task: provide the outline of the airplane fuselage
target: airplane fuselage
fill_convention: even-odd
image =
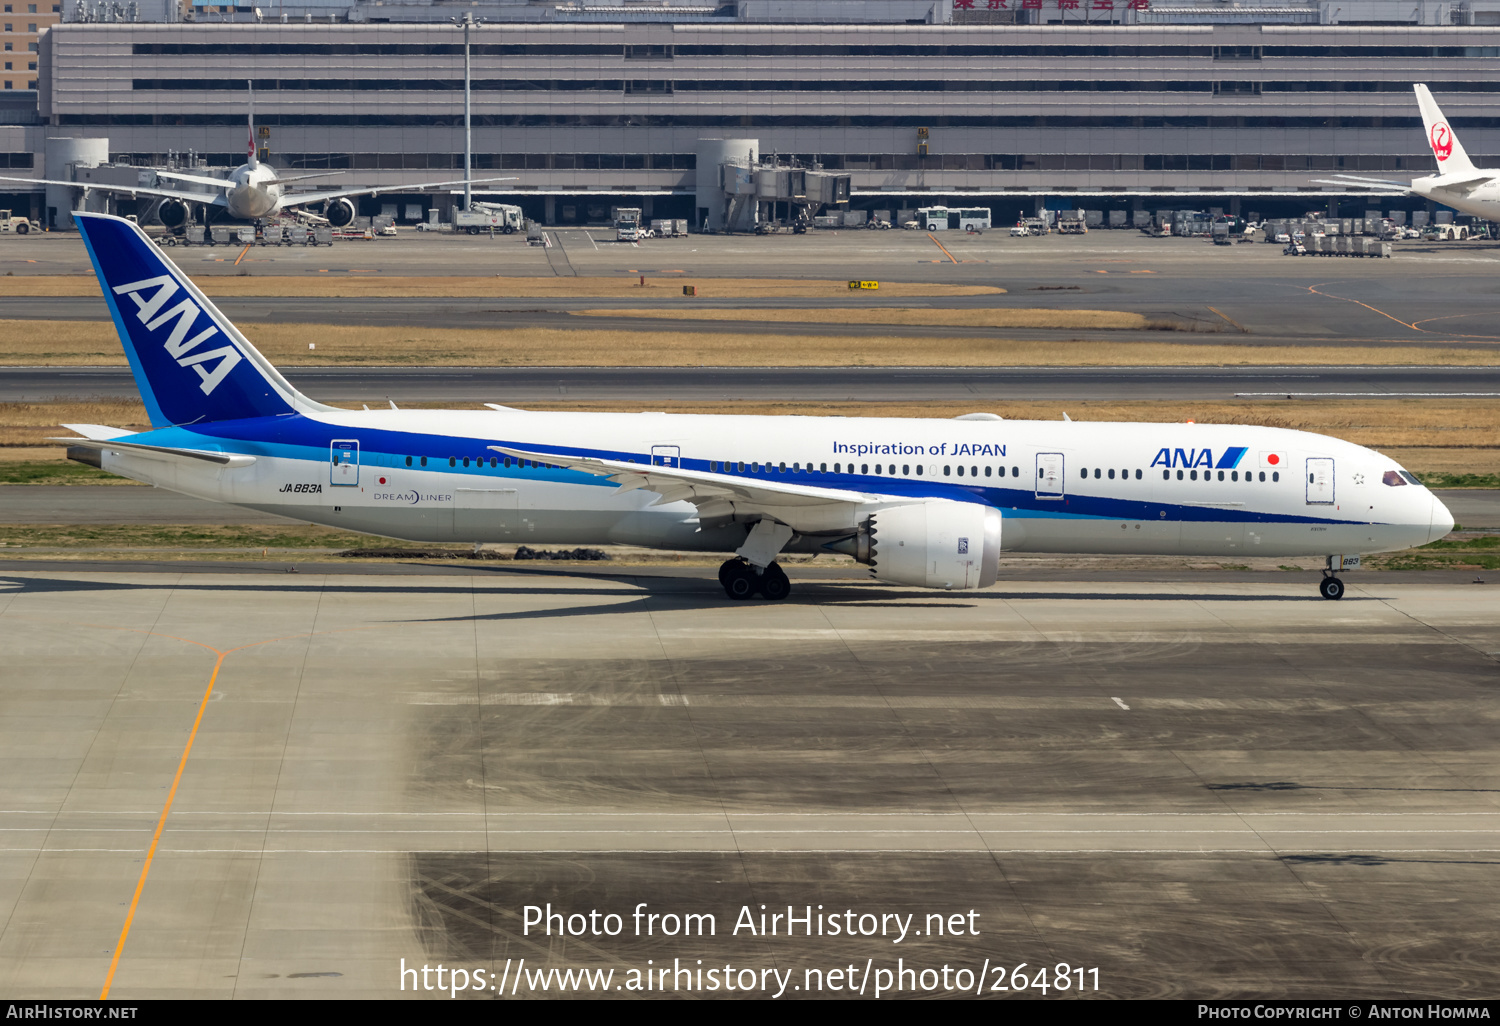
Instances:
[[[649,489],[623,490],[603,477],[511,458],[493,447],[593,456],[781,483],[879,493],[884,501],[940,498],[995,507],[1003,516],[1003,549],[1027,552],[1195,554],[1209,556],[1317,556],[1399,550],[1438,538],[1452,528],[1452,517],[1427,489],[1400,474],[1396,462],[1366,448],[1329,437],[1286,429],[1205,425],[453,411],[353,411],[233,421],[147,432],[120,441],[253,455],[254,465],[235,468],[168,462],[122,451],[103,453],[103,469],[188,494],[345,529],[419,541],[625,544],[728,553],[744,542],[746,527],[731,515],[708,522],[689,501],[662,503]],[[841,521],[798,534],[785,550],[810,552],[855,529],[865,512],[852,506]]]
[[[278,182],[275,170],[263,162],[256,165],[244,164],[234,170],[228,178],[234,185],[226,191],[226,211],[233,218],[244,220],[254,220],[270,216],[280,209],[283,197],[283,186]]]
[[[1444,175],[1419,178],[1413,181],[1410,188],[1413,193],[1459,211],[1489,220],[1500,220],[1500,180],[1489,182],[1467,191],[1458,188],[1444,187]]]

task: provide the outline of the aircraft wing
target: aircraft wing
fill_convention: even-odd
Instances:
[[[227,468],[238,468],[252,465],[257,461],[254,456],[221,452],[159,446],[106,439],[74,438],[50,438],[49,441],[68,443],[70,448],[91,449],[98,452],[113,451],[171,460],[209,462]]]
[[[1371,192],[1379,192],[1389,196],[1391,193],[1412,192],[1412,186],[1395,181],[1351,181],[1347,178],[1311,178],[1314,184],[1336,184],[1343,189],[1367,189]]]
[[[1410,192],[1410,183],[1401,181],[1380,179],[1362,176],[1337,174],[1330,179],[1318,179],[1312,180],[1318,184],[1343,185],[1358,186],[1367,188],[1376,186],[1393,187],[1404,192]]]
[[[737,518],[743,523],[758,516],[781,522],[801,533],[844,534],[855,529],[858,509],[885,504],[898,505],[911,503],[913,499],[852,490],[811,486],[670,467],[650,465],[493,445],[490,449],[517,458],[537,461],[604,477],[620,485],[620,491],[645,489],[661,495],[652,505],[662,505],[679,501],[693,502],[703,520]]]
[[[78,189],[128,195],[132,197],[147,196],[214,205],[224,205],[224,198],[200,192],[149,187],[86,183],[7,176],[0,176],[0,181],[10,181],[34,184],[64,186]]]
[[[381,193],[421,191],[448,186],[456,186],[465,184],[465,179],[447,181],[372,187],[354,187],[343,189],[283,194],[282,206],[284,209],[346,197],[359,196],[374,196]],[[490,182],[511,181],[518,180],[513,176],[469,180],[471,184],[476,185]]]

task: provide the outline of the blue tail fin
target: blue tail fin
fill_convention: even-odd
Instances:
[[[108,215],[78,212],[74,217],[88,250],[152,424],[157,427],[287,414],[303,410],[328,409],[301,396],[132,221]]]

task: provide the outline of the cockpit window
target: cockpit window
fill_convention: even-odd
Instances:
[[[1415,485],[1419,485],[1422,483],[1412,474],[1404,470],[1399,472],[1400,474],[1408,483]]]
[[[1399,472],[1392,470],[1384,472],[1382,480],[1384,485],[1389,486],[1405,486],[1407,483]]]

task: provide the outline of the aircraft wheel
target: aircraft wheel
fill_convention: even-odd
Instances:
[[[730,577],[741,569],[746,567],[746,563],[741,559],[737,557],[725,561],[720,567],[718,571],[718,579],[721,586],[727,587],[727,583]]]
[[[1337,600],[1343,598],[1345,591],[1345,584],[1337,577],[1330,576],[1325,578],[1320,582],[1319,589],[1321,596],[1329,600]]]
[[[777,601],[785,599],[789,595],[791,588],[789,580],[784,572],[777,563],[772,563],[766,570],[760,582],[760,589],[763,596],[768,600]]]
[[[759,589],[760,581],[752,568],[747,564],[741,564],[742,569],[731,571],[724,582],[724,590],[729,598],[736,601],[744,601],[752,598]]]

